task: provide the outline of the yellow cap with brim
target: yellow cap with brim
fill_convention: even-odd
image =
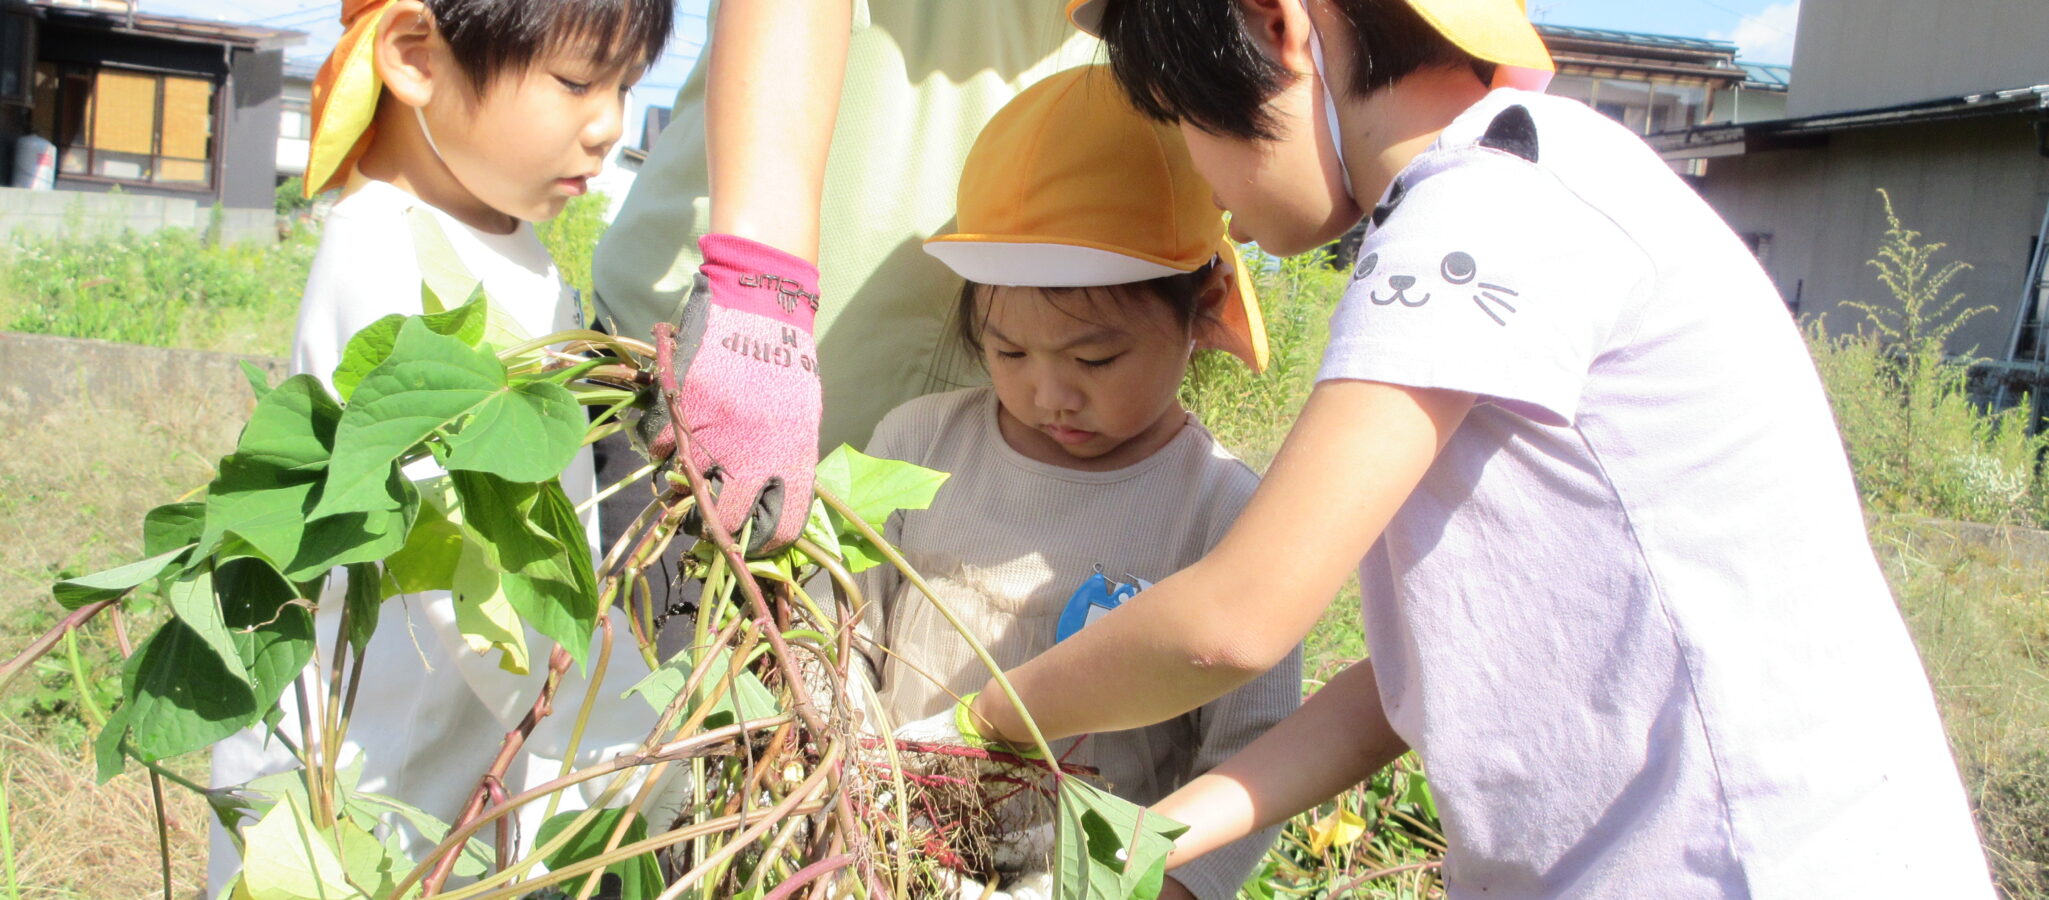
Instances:
[[[1542,90],[1555,66],[1546,46],[1527,17],[1525,0],[1407,0],[1409,6],[1449,41],[1477,59],[1498,64],[1494,85]],[[1105,0],[1069,0],[1067,10],[1070,20],[1083,32],[1098,36]]]
[[[1052,75],[1013,98],[984,128],[966,159],[958,193],[957,232],[926,240],[924,250],[970,281],[993,285],[1056,288],[1126,284],[1195,271],[1215,260],[1232,267],[1233,277],[1218,313],[1221,326],[1207,343],[1235,355],[1257,371],[1265,368],[1268,350],[1263,321],[1248,271],[1226,234],[1224,220],[1176,128],[1151,121],[1133,108],[1104,66],[1082,66]]]

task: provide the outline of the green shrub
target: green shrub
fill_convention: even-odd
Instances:
[[[1198,353],[1182,386],[1181,399],[1224,444],[1261,471],[1277,450],[1312,387],[1327,336],[1327,320],[1345,285],[1346,272],[1330,269],[1328,252],[1320,251],[1286,259],[1276,259],[1248,246],[1244,250],[1244,262],[1253,272],[1268,336],[1269,360],[1266,371],[1255,375],[1240,360],[1218,350]]]
[[[318,237],[303,232],[280,244],[211,245],[198,231],[171,228],[151,233],[82,234],[79,228],[66,237],[19,236],[0,255],[0,329],[144,344],[282,355],[288,350],[291,328]]]
[[[2028,434],[2027,401],[2004,411],[1989,411],[1973,401],[1969,387],[1971,359],[1951,359],[1944,345],[1962,324],[1990,307],[1959,308],[1963,294],[1944,295],[1948,284],[1969,265],[1955,261],[1938,267],[1933,259],[1946,245],[1922,242],[1920,233],[1904,227],[1882,190],[1889,227],[1876,257],[1868,261],[1899,308],[1863,302],[1844,303],[1865,316],[1856,332],[1828,336],[1818,320],[1808,326],[1810,345],[1843,434],[1859,487],[1873,510],[2001,524],[2039,524],[2044,522],[2046,486],[2038,470],[2049,436]]]
[[[279,184],[275,190],[274,203],[276,214],[282,217],[290,217],[311,209],[314,201],[304,195],[304,179],[300,176],[291,176]]]
[[[592,259],[595,246],[609,225],[604,216],[610,205],[609,197],[601,192],[591,192],[571,200],[560,214],[553,219],[535,224],[535,232],[556,263],[564,283],[577,290],[585,306],[585,320],[590,321],[591,311],[589,305],[593,295]]]

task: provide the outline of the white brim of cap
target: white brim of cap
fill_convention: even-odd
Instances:
[[[923,244],[925,250],[968,281],[989,285],[1036,287],[1090,287],[1132,283],[1181,274],[1187,271],[1103,249],[1065,244],[1029,242],[955,241],[936,239]]]

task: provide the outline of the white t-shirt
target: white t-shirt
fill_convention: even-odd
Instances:
[[[1353,280],[1335,314],[1322,376],[1475,392],[1481,398],[1360,566],[1369,644],[1389,722],[1426,761],[1451,848],[1444,871],[1451,897],[1991,897],[1990,879],[1923,670],[1870,549],[1840,438],[1799,333],[1757,263],[1710,208],[1634,135],[1572,100],[1499,89],[1466,112],[1395,179],[1360,250]]]
[[[504,739],[530,708],[542,684],[552,642],[528,628],[529,675],[515,675],[500,668],[498,653],[478,654],[466,646],[446,591],[387,599],[370,646],[341,762],[362,756],[361,790],[400,798],[447,822],[454,819]],[[545,249],[524,222],[511,234],[497,235],[473,229],[397,187],[357,175],[326,221],[299,312],[291,369],[329,381],[350,336],[386,314],[420,314],[422,277],[408,213],[418,207],[432,212],[458,258],[497,306],[532,337],[578,326],[579,310]],[[637,746],[655,720],[644,700],[620,695],[648,673],[637,653],[623,652],[631,634],[623,620],[615,619],[615,646],[593,716],[579,748],[578,766],[586,766]],[[573,667],[558,689],[555,713],[541,722],[506,775],[513,794],[556,778],[587,683]],[[221,741],[214,749],[212,783],[222,787],[298,767],[289,751],[254,728]],[[214,823],[209,868],[210,891],[218,893],[241,865],[225,832]],[[586,448],[561,477],[569,500],[580,503],[594,493],[591,457]],[[333,647],[341,604],[324,602],[316,623],[321,648]],[[545,807],[537,802],[518,814],[523,846],[537,833]],[[604,783],[601,778],[587,795],[565,792],[561,810],[580,810]],[[416,860],[433,847],[408,828],[406,850]],[[287,689],[285,733],[297,736],[295,694]],[[429,460],[406,469],[415,480],[440,474]],[[346,583],[340,571],[333,573],[324,596],[339,599]],[[323,694],[330,660],[323,651],[315,661]],[[588,536],[596,538],[594,514],[582,517]]]

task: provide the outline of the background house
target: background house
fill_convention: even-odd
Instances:
[[[271,229],[284,48],[304,39],[299,32],[143,13],[124,0],[0,0],[0,93],[0,171],[12,172],[17,141],[22,134],[39,135],[57,145],[56,192],[0,191],[0,231],[41,226],[53,211],[59,220],[74,206],[90,218],[108,209],[129,225],[154,217],[168,224],[205,225],[215,203],[223,207],[223,226],[234,232]],[[79,200],[79,195],[103,194],[118,188],[127,198],[116,202]]]
[[[1738,45],[1725,41],[1540,23],[1536,27],[1558,66],[1547,93],[1577,99],[1640,134],[1648,135],[1714,123],[1729,123],[1776,117],[1783,112],[1791,72],[1788,66],[1753,64],[1737,60]],[[1334,263],[1348,266],[1364,234],[1363,222],[1338,241]],[[1672,163],[1681,174],[1697,175],[1702,167],[1696,159],[1679,158]]]
[[[1877,188],[1886,188],[1907,225],[1949,245],[1944,257],[1973,264],[1950,288],[1968,294],[1968,305],[1995,307],[1960,329],[1949,350],[2003,359],[2017,342],[2022,360],[2041,360],[2044,297],[2035,245],[2049,202],[2049,18],[2039,0],[1950,0],[1939,5],[1900,0],[1803,0],[1796,42],[1797,75],[1787,96],[1785,118],[1693,127],[1649,138],[1668,160],[1701,166],[1700,192],[1755,248],[1789,304],[1839,330],[1853,329],[1862,316],[1837,307],[1844,301],[1891,302],[1866,265],[1886,229]],[[1998,363],[1994,369],[2030,371],[2039,388],[2041,366]]]
[[[280,116],[276,159],[277,163],[276,176],[278,182],[304,174],[310,153],[311,125],[311,88],[323,60],[316,58],[287,58],[283,64],[279,108]]]

